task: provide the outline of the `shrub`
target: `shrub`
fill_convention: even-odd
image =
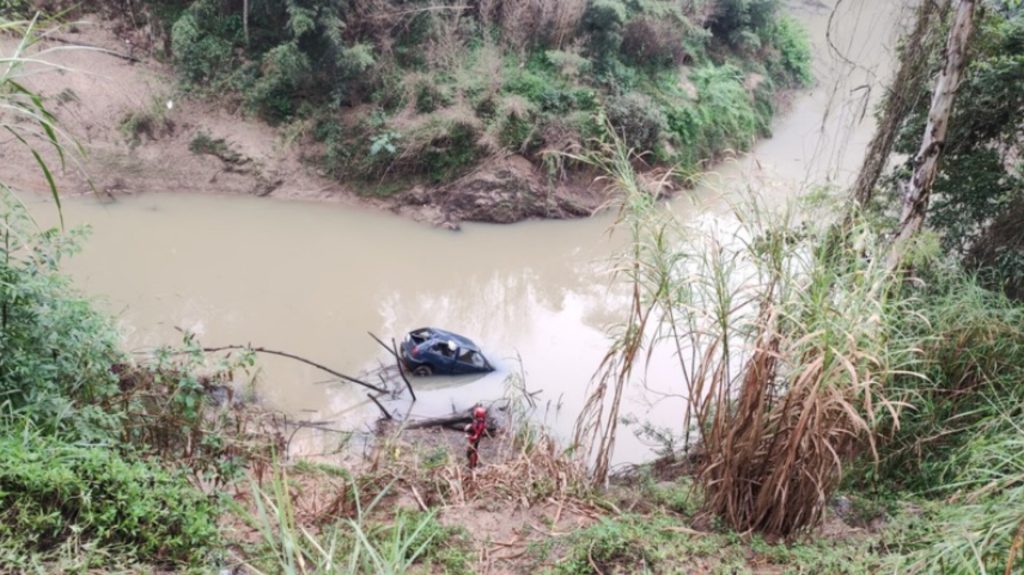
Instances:
[[[590,72],[592,66],[589,60],[574,52],[558,50],[549,50],[544,52],[544,56],[548,63],[554,67],[565,79],[573,81]]]
[[[781,81],[782,85],[795,86],[804,86],[809,85],[812,79],[810,42],[806,32],[800,24],[789,16],[784,16],[778,19],[771,36],[771,43],[777,53],[769,56],[767,63],[773,77]]]
[[[460,175],[479,158],[483,151],[478,143],[480,132],[477,126],[467,121],[443,119],[434,119],[408,135],[403,151],[397,159],[396,164],[408,173],[427,176],[431,182],[438,183],[452,180]]]
[[[310,78],[311,64],[307,56],[301,51],[296,43],[286,43],[273,48],[263,58],[262,76],[258,79],[247,96],[247,103],[267,120],[278,121],[289,118],[295,111],[294,93]]]
[[[433,112],[439,108],[445,107],[451,105],[452,101],[451,95],[432,81],[428,79],[421,79],[416,82],[414,89],[415,97],[415,108],[418,113],[424,114]]]
[[[532,145],[538,144],[536,129],[537,120],[535,111],[530,103],[521,98],[513,97],[505,98],[498,112],[497,131],[499,143],[505,148],[514,151],[523,152]]]
[[[219,77],[232,68],[234,60],[232,44],[229,40],[205,28],[201,22],[221,22],[220,16],[200,2],[178,19],[171,31],[172,49],[176,66],[184,78],[186,85],[200,86]]]
[[[78,234],[62,237],[54,232],[32,233],[24,209],[0,199],[0,302],[0,399],[5,413],[29,420],[42,431],[65,433],[92,439],[103,439],[116,427],[117,417],[102,410],[101,404],[117,392],[116,380],[110,367],[123,358],[118,349],[119,338],[109,320],[96,312],[87,300],[71,292],[68,280],[56,271],[62,256],[74,249]]]
[[[659,142],[662,132],[666,126],[666,119],[658,106],[647,96],[637,93],[631,93],[624,96],[612,98],[606,102],[605,107],[608,120],[624,140],[626,145],[642,153],[655,150]]]
[[[147,462],[127,459],[105,448],[76,446],[41,437],[23,438],[16,435],[0,437],[0,539],[6,547],[17,546],[31,553],[46,553],[66,544],[94,543],[148,562],[167,563],[198,563],[219,540],[216,522],[217,509],[182,477]]]
[[[591,55],[598,60],[606,60],[614,58],[618,54],[622,39],[622,30],[626,20],[626,6],[619,0],[591,0],[588,4],[582,19],[582,28],[588,35]]]
[[[738,49],[751,48],[754,44],[759,45],[762,37],[774,23],[778,4],[777,0],[719,0],[716,4],[716,9],[710,20],[710,28],[713,36]]]
[[[752,144],[758,133],[758,120],[751,98],[743,84],[743,73],[731,65],[704,67],[694,70],[690,77],[697,88],[698,96],[696,109],[678,112],[676,126],[681,129],[677,133],[685,144],[696,147],[699,157],[708,158],[730,149],[745,150]]]
[[[629,62],[637,66],[661,67],[681,64],[688,58],[683,43],[683,34],[679,25],[671,21],[645,16],[632,19],[625,27],[621,47],[621,51]]]

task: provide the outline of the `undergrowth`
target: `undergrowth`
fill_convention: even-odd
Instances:
[[[792,19],[779,15],[778,1],[710,3],[655,0],[491,3],[470,10],[446,0],[350,0],[327,5],[309,0],[273,0],[255,3],[244,16],[236,3],[220,0],[145,0],[134,20],[164,34],[184,89],[195,93],[239,103],[271,123],[292,125],[291,132],[305,135],[318,163],[337,178],[374,185],[385,179],[407,187],[417,182],[442,183],[457,179],[490,155],[521,154],[554,179],[570,177],[574,165],[549,166],[554,151],[578,153],[602,132],[607,118],[631,145],[657,163],[694,166],[733,150],[746,150],[757,136],[766,134],[778,90],[808,84],[810,53],[807,37]],[[132,121],[131,134],[146,133],[147,117]]]

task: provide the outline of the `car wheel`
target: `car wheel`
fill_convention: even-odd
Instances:
[[[432,375],[432,370],[429,366],[425,365],[420,365],[413,370],[413,374],[417,376],[428,376]]]

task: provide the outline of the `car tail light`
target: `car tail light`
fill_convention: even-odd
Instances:
[[[414,357],[418,356],[418,354],[420,350],[420,346],[418,345],[417,345],[412,348],[412,354]]]

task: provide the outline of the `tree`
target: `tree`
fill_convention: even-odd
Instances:
[[[893,247],[888,259],[888,265],[892,270],[899,266],[908,241],[919,231],[925,220],[933,182],[937,175],[958,87],[966,65],[967,46],[971,36],[977,0],[960,0],[950,29],[944,56],[944,66],[935,84],[928,118],[920,148],[913,161],[914,169],[912,177],[901,185],[902,199],[902,214]]]

